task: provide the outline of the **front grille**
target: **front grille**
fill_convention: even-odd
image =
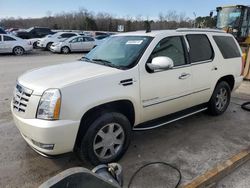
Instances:
[[[24,87],[18,83],[17,83],[15,88],[14,90],[13,105],[13,109],[17,111],[22,112],[24,113],[27,107],[29,100],[30,97],[33,91],[29,89]]]

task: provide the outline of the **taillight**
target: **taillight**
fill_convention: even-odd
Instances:
[[[246,53],[243,53],[242,56],[242,61],[241,74],[242,76],[244,73],[244,69],[246,61]]]

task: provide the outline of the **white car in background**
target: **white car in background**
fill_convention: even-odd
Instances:
[[[62,53],[67,54],[71,52],[89,51],[94,48],[95,44],[95,42],[94,38],[85,36],[76,36],[66,39],[63,41],[55,43],[52,44],[50,48],[51,51],[57,53]]]
[[[49,50],[52,44],[56,42],[59,42],[65,39],[75,36],[79,36],[79,34],[74,32],[59,32],[57,33],[56,33],[52,35],[48,35],[45,37],[37,41],[37,46],[40,48]]]
[[[7,34],[0,34],[0,53],[12,53],[16,55],[22,55],[26,52],[31,51],[33,47],[31,43],[32,42],[27,41],[15,36]]]

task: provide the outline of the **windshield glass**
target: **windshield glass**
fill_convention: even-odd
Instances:
[[[113,36],[115,37],[111,37],[100,45],[95,48],[88,53],[85,57],[86,60],[86,58],[91,61],[105,65],[107,65],[119,68],[130,68],[134,66],[138,59],[144,51],[152,39],[152,37],[138,36]]]
[[[230,27],[234,28],[238,26],[239,26],[240,19],[242,11],[240,8],[233,7],[229,7],[227,8],[223,8],[218,11],[217,20],[217,27],[218,29],[222,29],[226,27]]]
[[[32,27],[28,29],[25,31],[29,32],[33,29],[35,28]]]

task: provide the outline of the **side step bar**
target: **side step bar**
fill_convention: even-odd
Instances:
[[[201,105],[194,107],[175,113],[165,116],[166,117],[159,118],[155,120],[151,120],[145,123],[140,124],[133,128],[134,131],[140,131],[149,130],[163,126],[176,121],[187,117],[201,112],[207,110],[207,108],[205,104]],[[203,106],[202,108],[200,107]]]

